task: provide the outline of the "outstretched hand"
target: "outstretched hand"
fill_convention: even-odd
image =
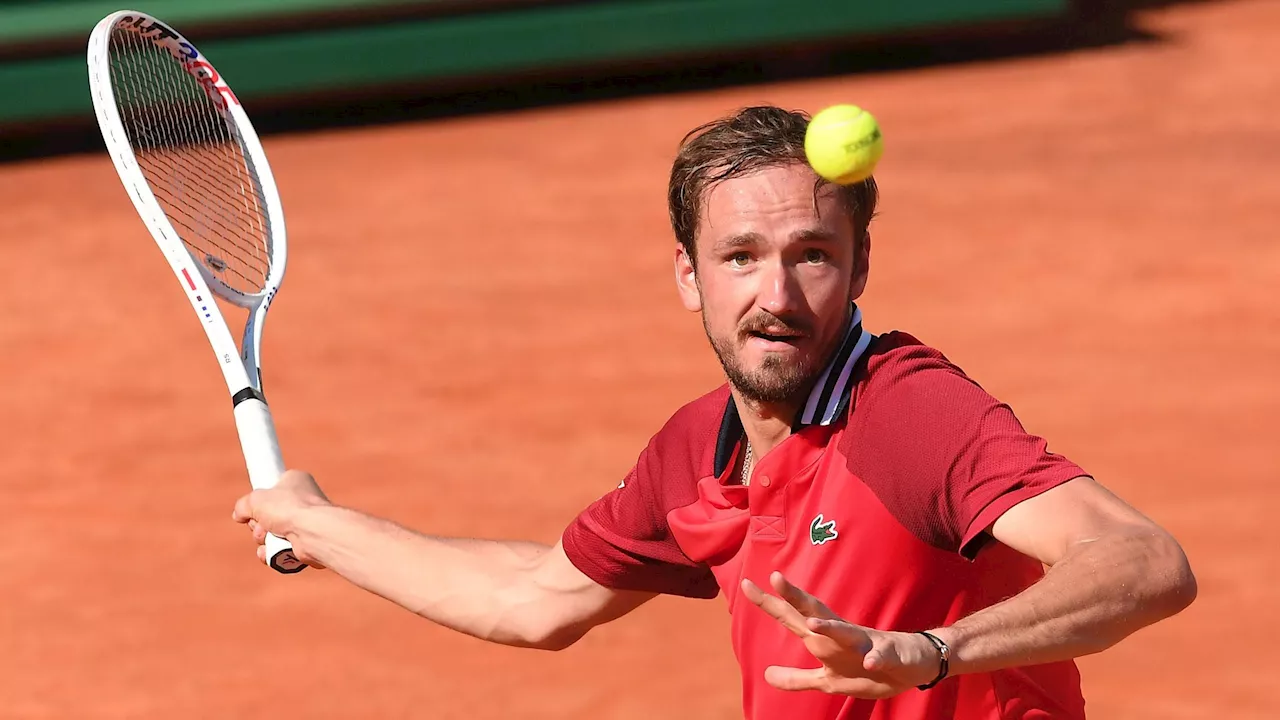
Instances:
[[[769,666],[764,677],[772,687],[788,691],[813,690],[870,699],[887,698],[930,682],[937,676],[940,666],[940,653],[929,639],[919,634],[881,631],[852,624],[839,617],[818,599],[792,584],[781,573],[773,572],[769,580],[777,595],[768,594],[749,580],[742,580],[742,590],[746,597],[802,640],[808,650],[822,666],[815,668]]]

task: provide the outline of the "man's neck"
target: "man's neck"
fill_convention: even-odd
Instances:
[[[802,401],[779,403],[762,403],[744,398],[735,388],[730,389],[748,441],[751,445],[754,457],[759,458],[763,456],[792,433],[793,423],[802,406]]]
[[[730,390],[736,409],[754,459],[759,459],[792,434],[807,404],[809,417],[805,417],[805,424],[829,421],[839,407],[839,398],[848,392],[847,382],[849,378],[847,363],[854,361],[866,347],[870,337],[861,329],[861,313],[851,303],[842,338],[830,352],[827,369],[813,383],[824,383],[825,390],[819,400],[809,398],[815,388],[810,386],[786,402],[766,403],[746,398],[731,382]],[[838,361],[847,364],[838,367],[832,364]],[[829,416],[823,421],[824,414]]]

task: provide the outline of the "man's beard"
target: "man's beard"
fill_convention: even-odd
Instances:
[[[810,389],[824,368],[815,363],[815,358],[802,356],[795,363],[774,354],[766,354],[759,367],[750,371],[741,366],[735,343],[736,337],[720,339],[713,336],[707,326],[704,314],[704,330],[724,370],[729,383],[747,400],[759,403],[780,403],[794,400]],[[794,321],[789,321],[764,313],[753,316],[742,323],[738,335],[771,328],[784,328],[805,333],[809,338],[806,327]]]

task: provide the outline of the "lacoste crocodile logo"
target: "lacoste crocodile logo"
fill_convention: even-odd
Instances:
[[[823,516],[820,512],[812,521],[810,527],[810,538],[813,545],[822,545],[829,541],[838,538],[838,533],[835,527],[835,520],[825,521]]]

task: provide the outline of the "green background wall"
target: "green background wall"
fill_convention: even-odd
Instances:
[[[81,0],[0,0],[0,125],[91,116],[84,59],[85,40],[97,20],[117,9],[131,9],[151,13],[186,35],[210,59],[242,99],[298,95],[513,74],[736,51],[1054,16],[1065,11],[1067,0],[596,0],[590,3],[549,0],[500,0],[392,2],[388,0],[161,0],[124,4]]]

